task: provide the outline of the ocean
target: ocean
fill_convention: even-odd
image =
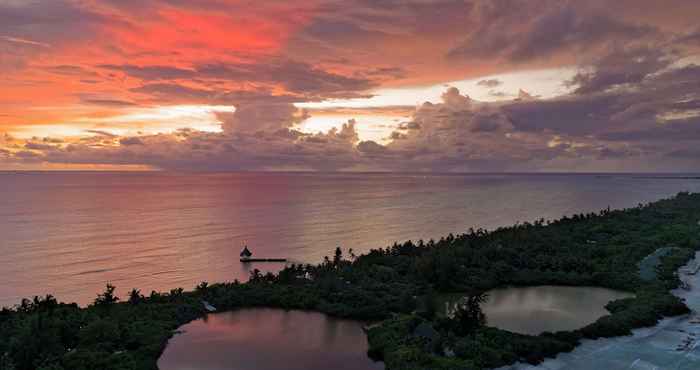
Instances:
[[[202,281],[212,282],[246,280],[251,270],[275,271],[281,264],[262,263],[242,264],[238,255],[246,243],[256,257],[282,257],[296,263],[319,263],[338,246],[358,254],[406,240],[427,239],[466,232],[470,227],[491,229],[540,218],[551,219],[576,213],[631,206],[671,196],[681,191],[700,192],[700,178],[695,176],[626,174],[420,174],[300,173],[35,172],[0,172],[0,306],[12,306],[25,297],[52,294],[62,301],[88,305],[108,282],[118,287],[116,292],[124,298],[133,287],[145,294],[181,287],[189,290]]]

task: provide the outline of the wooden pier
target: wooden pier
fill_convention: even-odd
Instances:
[[[287,262],[287,258],[254,258],[253,259],[252,254],[246,245],[240,254],[240,262],[246,263],[255,262]]]
[[[287,258],[241,258],[240,261],[245,263],[252,262],[287,262]]]

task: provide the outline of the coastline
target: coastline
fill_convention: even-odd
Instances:
[[[384,361],[387,369],[430,370],[497,368],[521,360],[535,365],[562,352],[570,352],[587,338],[618,337],[640,327],[653,327],[664,317],[688,313],[688,307],[668,291],[680,285],[675,272],[697,254],[700,194],[680,193],[675,197],[623,210],[607,210],[549,221],[542,220],[489,231],[478,229],[458,236],[450,235],[437,241],[397,244],[350,259],[343,258],[342,249],[319,265],[291,265],[276,274],[262,274],[255,269],[248,282],[202,283],[192,292],[179,288],[166,293],[153,292],[146,297],[136,290],[122,300],[114,296],[114,287],[110,286],[88,307],[60,303],[51,296],[26,300],[13,310],[0,310],[0,330],[10,340],[0,343],[0,369],[5,361],[17,370],[50,369],[132,369],[155,370],[168,341],[181,326],[206,314],[204,300],[220,312],[259,307],[310,310],[341,318],[380,321],[379,325],[368,330],[369,354],[372,359]],[[596,286],[635,292],[635,297],[611,302],[607,307],[611,314],[579,330],[549,333],[533,336],[518,334],[483,325],[462,331],[459,322],[432,317],[418,309],[434,292],[479,291],[506,285],[542,285],[546,284]],[[678,248],[660,260],[655,281],[640,280],[636,263],[656,250],[660,242]],[[423,323],[434,327],[432,338],[417,337],[414,330]]]
[[[603,338],[593,340],[585,339],[572,351],[560,354],[552,359],[548,359],[538,365],[519,363],[494,369],[495,370],[595,370],[650,369],[687,370],[700,368],[700,323],[697,318],[700,311],[700,275],[687,273],[689,267],[700,267],[700,252],[696,252],[695,257],[684,266],[678,269],[679,277],[690,289],[676,288],[670,292],[684,301],[692,313],[680,316],[663,318],[656,326],[634,329],[631,336]]]

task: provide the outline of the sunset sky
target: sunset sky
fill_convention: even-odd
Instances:
[[[198,0],[0,0],[0,170],[82,169],[235,170],[428,171],[454,172],[485,171],[596,171],[659,172],[700,171],[700,0],[593,0],[589,1],[529,0],[442,1],[438,0],[278,1]]]

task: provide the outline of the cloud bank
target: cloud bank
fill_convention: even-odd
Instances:
[[[55,0],[49,3],[11,1],[0,4],[0,168],[84,165],[132,165],[171,170],[575,171],[696,171],[700,169],[700,28],[696,25],[700,4],[688,1],[621,0],[611,4],[606,1],[513,0],[465,1],[365,1],[251,2],[234,0],[174,1]],[[472,85],[500,99],[496,102],[477,101],[446,85],[440,102],[400,107],[411,116],[403,122],[387,122],[388,136],[380,142],[363,139],[356,119],[320,133],[303,132],[300,123],[324,112],[298,109],[295,103],[369,98],[379,89],[419,86],[469,78],[475,80]],[[193,105],[235,106],[235,112],[214,111],[218,133],[185,126],[150,134],[145,122],[131,122],[123,134],[115,133],[118,117],[144,110]],[[560,81],[565,92],[547,100],[533,96],[526,77],[519,92],[506,92],[499,74],[564,67],[577,70],[573,78]],[[71,133],[18,138],[18,133],[33,127],[55,127],[59,132],[68,125]],[[344,109],[343,115],[354,117],[396,107]]]

